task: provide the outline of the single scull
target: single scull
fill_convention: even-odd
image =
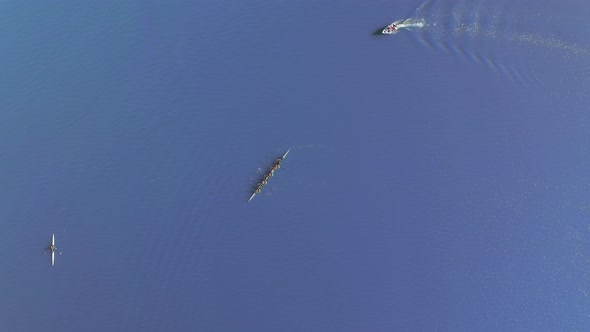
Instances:
[[[52,266],[54,266],[54,260],[56,247],[55,246],[55,237],[53,233],[52,236],[52,245],[50,246],[51,254]]]

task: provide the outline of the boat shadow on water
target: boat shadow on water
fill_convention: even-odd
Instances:
[[[388,26],[384,26],[380,28],[379,28],[372,33],[373,36],[386,36],[381,32]]]

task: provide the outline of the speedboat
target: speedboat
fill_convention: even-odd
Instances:
[[[404,19],[396,21],[386,27],[382,30],[382,34],[386,34],[390,35],[398,33],[400,30],[405,29],[409,30],[425,28],[426,24],[425,20],[421,18],[407,18],[409,19]]]
[[[382,34],[394,34],[398,32],[399,32],[399,28],[397,25],[398,22],[394,22],[383,29]]]

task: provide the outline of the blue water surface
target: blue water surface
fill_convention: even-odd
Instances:
[[[579,331],[590,330],[590,227],[590,116],[588,110],[590,43],[587,5],[551,1],[356,1],[181,1],[7,2],[0,4],[0,69],[0,240],[4,247],[0,275],[0,320],[3,331]],[[431,25],[388,36],[377,33],[394,20],[421,16]],[[290,154],[261,194],[246,202],[270,166],[290,148]],[[54,233],[59,252],[53,268],[46,250]]]

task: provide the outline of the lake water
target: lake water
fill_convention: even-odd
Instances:
[[[590,227],[590,153],[588,104],[590,47],[587,6],[550,1],[380,1],[350,3],[339,1],[203,1],[193,2],[114,1],[85,3],[7,2],[0,5],[0,37],[4,45],[0,61],[0,238],[4,247],[0,275],[0,320],[5,331],[580,331],[590,329]],[[375,33],[394,20],[423,18],[428,25],[387,37]],[[274,161],[290,148],[290,154],[263,191],[247,204],[248,198]],[[54,233],[59,254],[53,268],[46,250]]]

